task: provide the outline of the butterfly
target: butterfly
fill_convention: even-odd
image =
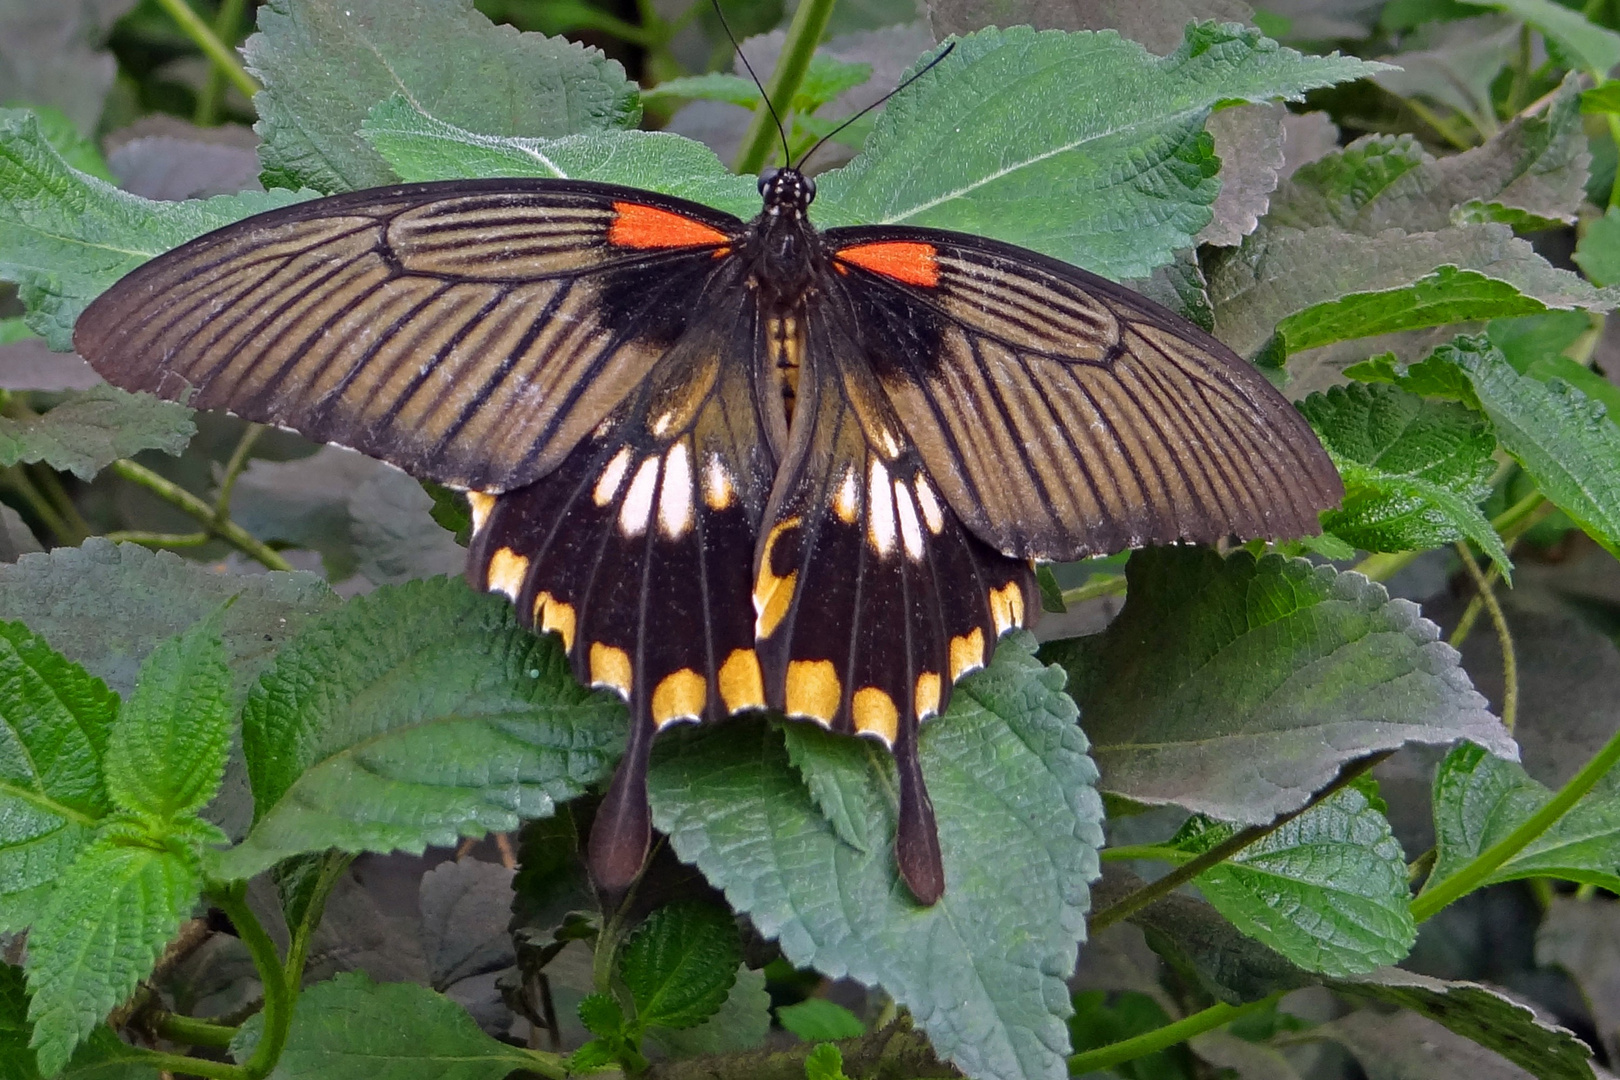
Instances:
[[[957,680],[988,663],[1000,636],[1033,622],[1039,607],[1032,560],[1070,560],[1142,545],[1308,535],[1343,492],[1337,473],[1301,415],[1254,368],[1206,333],[1124,287],[1043,255],[978,236],[898,225],[816,229],[807,218],[815,181],[791,166],[761,174],[762,211],[752,222],[651,191],[576,180],[508,179],[416,183],[345,193],[264,213],[198,238],[137,268],[89,306],[75,328],[75,348],[110,382],[340,443],[466,493],[473,522],[467,574],[473,586],[507,595],[524,625],[558,635],[579,680],[620,693],[631,713],[627,748],[592,824],[588,860],[600,888],[625,889],[640,870],[652,837],[645,781],[653,735],[671,725],[762,708],[876,740],[893,752],[898,778],[897,871],[925,905],[942,896],[947,879],[918,755],[919,723],[945,712]]]

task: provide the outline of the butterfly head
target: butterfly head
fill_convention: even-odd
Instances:
[[[759,180],[759,191],[764,201],[764,213],[769,217],[802,218],[815,197],[816,187],[814,180],[792,167],[780,168],[768,168],[761,173]]]

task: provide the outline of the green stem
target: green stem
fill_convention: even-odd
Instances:
[[[82,538],[75,539],[71,528],[51,503],[38,489],[20,465],[13,465],[0,471],[0,482],[15,491],[60,544],[74,547]]]
[[[104,538],[114,543],[129,542],[157,548],[180,548],[201,546],[213,539],[212,534],[206,531],[182,534],[132,530],[120,530],[104,534]]]
[[[325,861],[299,924],[291,930],[285,970],[287,983],[295,989],[301,986],[311,940],[323,917],[325,905],[332,889],[353,860],[353,855],[346,857],[328,857]]]
[[[264,424],[250,423],[245,430],[226,465],[218,494],[215,501],[215,513],[217,517],[223,517],[229,514],[230,501],[235,484],[248,464],[249,454],[265,430]]]
[[[160,1013],[152,1019],[152,1028],[155,1033],[172,1042],[183,1045],[227,1048],[237,1033],[238,1028],[171,1013]]]
[[[195,518],[212,534],[226,541],[272,570],[288,571],[293,567],[281,556],[236,523],[219,515],[214,508],[195,495],[151,470],[128,459],[121,459],[112,463],[111,470],[121,477],[139,485]]]
[[[92,529],[79,512],[55,471],[44,465],[35,465],[29,471],[41,491],[51,502],[75,537],[72,543],[77,544],[92,533]]]
[[[1066,607],[1099,597],[1111,595],[1122,595],[1126,592],[1127,580],[1125,574],[1094,574],[1079,586],[1062,592],[1062,599]]]
[[[1152,860],[1181,864],[1190,860],[1193,856],[1185,850],[1156,844],[1130,845],[1103,848],[1098,854],[1103,861]]]
[[[247,1062],[239,1066],[244,1080],[258,1080],[269,1075],[279,1060],[289,1034],[297,995],[297,985],[290,982],[274,943],[246,903],[246,882],[233,882],[209,891],[208,899],[227,915],[251,956],[264,989],[263,1027],[259,1040]]]
[[[801,0],[787,31],[783,49],[765,94],[775,110],[774,118],[769,109],[763,107],[756,109],[735,165],[738,174],[749,175],[759,172],[770,158],[773,143],[777,142],[776,117],[787,125],[789,108],[806,75],[815,50],[824,33],[834,7],[834,0]]]
[[[198,97],[194,114],[194,122],[199,126],[212,126],[218,122],[219,114],[223,101],[227,72],[218,62],[212,62],[206,80]],[[213,25],[214,36],[224,45],[234,45],[240,34],[240,28],[245,9],[245,0],[222,0]]]
[[[1403,102],[1422,120],[1458,150],[1467,150],[1472,148],[1474,144],[1457,133],[1438,114],[1414,98],[1401,98]],[[1480,126],[1475,123],[1476,131]]]
[[[1607,113],[1606,118],[1607,124],[1612,141],[1620,148],[1620,117],[1613,113]],[[1620,170],[1617,170],[1616,178],[1611,188],[1608,205],[1612,207],[1620,205]],[[1597,81],[1600,86],[1605,80],[1600,77]]]
[[[1505,543],[1510,543],[1529,527],[1528,523],[1533,514],[1547,502],[1545,495],[1539,491],[1533,491],[1492,519],[1491,524],[1496,531],[1502,535]]]
[[[1552,826],[1580,800],[1620,759],[1620,732],[1617,732],[1592,759],[1541,808],[1505,838],[1483,852],[1458,871],[1416,897],[1410,905],[1415,921],[1421,923],[1454,901],[1484,885],[1494,872]]]
[[[160,1075],[178,1075],[202,1077],[206,1080],[250,1080],[241,1066],[228,1063],[157,1051],[137,1046],[126,1045],[120,1050],[117,1060],[157,1070]]]
[[[1531,28],[1528,23],[1521,25],[1519,33],[1519,55],[1506,101],[1505,111],[1510,117],[1518,111],[1531,76],[1532,52]]]
[[[247,72],[233,50],[226,46],[214,32],[184,0],[157,0],[158,5],[172,18],[182,31],[225,75],[250,100],[261,88]]]
[[[1071,1075],[1101,1070],[1169,1048],[1196,1036],[1223,1026],[1243,1016],[1271,1007],[1284,995],[1280,991],[1265,998],[1235,1006],[1222,1002],[1176,1022],[1123,1041],[1073,1055],[1067,1061]]]
[[[1510,734],[1514,729],[1518,699],[1518,682],[1515,647],[1504,613],[1494,593],[1494,581],[1485,575],[1465,542],[1458,542],[1457,549],[1462,561],[1476,585],[1479,599],[1489,614],[1497,633],[1503,660],[1504,688],[1501,717],[1504,726]]]

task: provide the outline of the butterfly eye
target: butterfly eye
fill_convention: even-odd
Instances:
[[[761,173],[759,177],[758,186],[760,194],[764,195],[768,187],[780,171],[778,167],[767,167]]]

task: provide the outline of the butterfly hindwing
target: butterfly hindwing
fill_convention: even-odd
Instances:
[[[1215,339],[1116,284],[1038,254],[976,237],[925,229],[861,226],[827,231],[835,273],[829,276],[860,335],[861,350],[946,499],[973,531],[1004,553],[1062,561],[1146,544],[1296,536],[1317,531],[1317,513],[1342,497],[1340,480],[1302,417],[1256,370]]]
[[[544,475],[605,418],[679,335],[742,223],[718,211],[630,189],[581,182],[500,180],[416,184],[368,190],[283,208],[210,233],[133,271],[90,306],[77,325],[74,344],[113,383],[283,426],[387,460],[414,474],[467,488],[506,490]]]

